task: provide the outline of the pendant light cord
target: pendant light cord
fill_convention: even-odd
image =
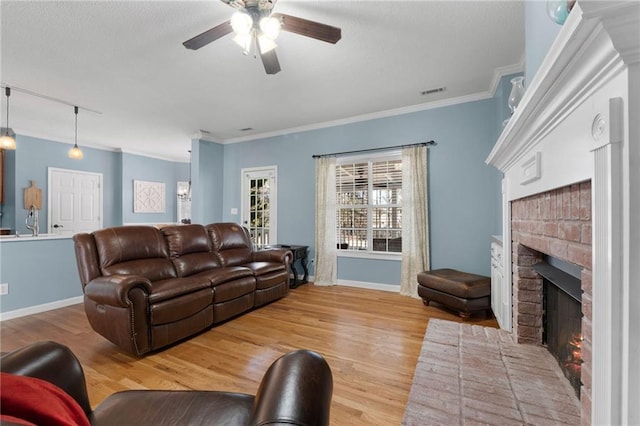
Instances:
[[[7,99],[6,124],[5,135],[8,136],[9,136],[9,99],[11,91],[10,87],[5,87],[5,92]]]
[[[78,148],[77,143],[77,133],[78,115],[78,110],[79,110],[78,106],[74,106],[75,118],[75,143],[74,147],[77,148]]]

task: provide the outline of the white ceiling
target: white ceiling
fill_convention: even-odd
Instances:
[[[283,71],[275,75],[266,75],[259,57],[244,56],[230,34],[194,52],[183,47],[182,42],[228,19],[234,9],[220,1],[0,1],[1,25],[1,83],[14,88],[10,101],[10,127],[19,133],[73,144],[74,132],[73,105],[79,105],[78,140],[80,145],[109,148],[186,162],[191,140],[202,130],[209,132],[207,139],[224,143],[322,126],[329,123],[425,108],[431,103],[456,98],[471,99],[490,94],[497,75],[522,69],[524,50],[524,10],[523,1],[309,1],[279,0],[274,10],[342,28],[342,39],[334,45],[283,31],[279,37],[277,53]],[[22,93],[20,88],[69,103],[69,106]],[[423,96],[420,91],[445,86],[445,92]],[[6,100],[2,92],[2,126],[6,125]]]

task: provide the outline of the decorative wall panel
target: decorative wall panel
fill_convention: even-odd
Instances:
[[[134,179],[134,213],[165,213],[165,184],[161,182],[139,181]]]

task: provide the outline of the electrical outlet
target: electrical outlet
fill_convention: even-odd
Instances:
[[[9,284],[7,283],[3,283],[1,284],[0,285],[0,295],[5,295],[9,293]]]

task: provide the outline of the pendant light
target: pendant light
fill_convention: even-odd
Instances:
[[[83,153],[79,147],[78,148],[77,139],[77,127],[78,107],[76,106],[74,107],[75,117],[75,142],[74,146],[70,149],[68,154],[69,158],[73,159],[77,159],[79,160],[83,158]]]
[[[7,121],[4,135],[0,136],[0,149],[12,150],[16,150],[16,145],[15,138],[9,134],[9,99],[11,92],[10,87],[5,87],[5,92],[7,100],[7,108],[6,106],[7,112]]]

